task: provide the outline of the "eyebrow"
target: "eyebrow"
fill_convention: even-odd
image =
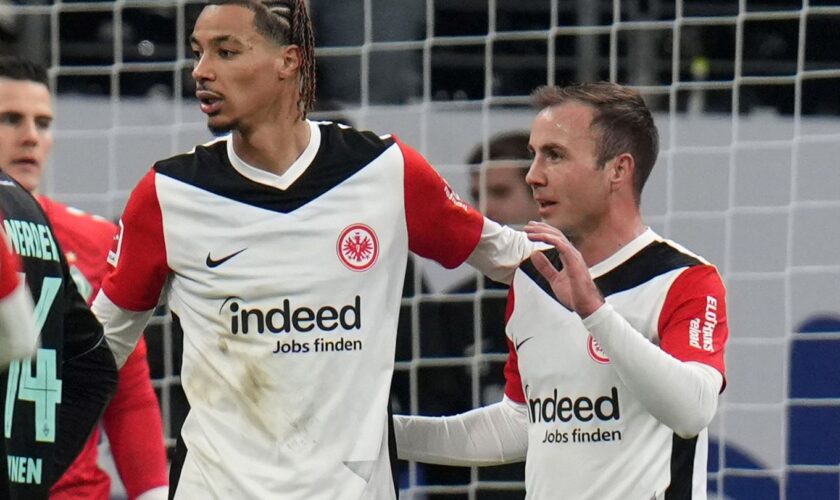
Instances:
[[[5,117],[12,117],[21,118],[25,117],[26,113],[21,111],[13,110],[0,110],[0,116]],[[37,120],[43,119],[47,119],[52,121],[55,117],[51,114],[37,114],[33,117]]]
[[[238,37],[231,35],[220,35],[213,38],[209,40],[209,45],[219,45],[228,42],[237,44],[241,46],[245,45]],[[199,41],[195,36],[191,34],[189,40],[191,44],[202,45]]]

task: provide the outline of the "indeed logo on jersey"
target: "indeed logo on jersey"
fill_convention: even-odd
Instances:
[[[718,303],[716,298],[712,296],[706,296],[706,306],[703,318],[695,318],[690,321],[689,326],[689,345],[697,349],[701,349],[708,352],[714,352],[713,337],[714,331],[718,321],[717,315]]]
[[[267,309],[247,308],[240,297],[229,297],[224,301],[220,310],[220,314],[226,311],[230,313],[230,331],[235,335],[246,335],[250,333],[263,334],[267,332],[274,334],[298,332],[309,332],[317,328],[321,331],[328,332],[340,328],[345,331],[361,329],[361,297],[356,295],[353,303],[341,306],[326,305],[319,308],[313,308],[305,306],[293,307],[289,299],[284,299],[279,307]]]
[[[530,398],[529,387],[526,386],[525,391],[528,396],[528,404],[529,418],[532,423],[542,422],[546,423],[561,422],[568,422],[575,420],[581,422],[588,422],[594,419],[602,421],[619,420],[620,416],[620,407],[618,391],[616,387],[612,387],[610,394],[594,397],[582,396],[575,398],[559,395],[557,387],[553,391],[552,396],[543,398]]]

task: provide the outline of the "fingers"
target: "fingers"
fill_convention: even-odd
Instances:
[[[560,255],[561,260],[565,261],[567,255],[573,250],[573,246],[561,231],[549,225],[542,222],[531,221],[522,229],[531,241],[543,242],[556,248]]]
[[[558,252],[559,257],[564,267],[569,274],[578,275],[584,275],[588,277],[588,267],[584,262],[582,257],[578,251],[561,231],[554,227],[542,222],[530,221],[523,229],[530,240],[546,243],[553,246]]]
[[[531,256],[531,260],[538,272],[550,283],[560,272],[554,267],[546,256],[541,251],[534,251]]]

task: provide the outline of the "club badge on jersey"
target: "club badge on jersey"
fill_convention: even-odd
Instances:
[[[377,261],[379,254],[379,242],[375,231],[367,225],[360,223],[354,223],[342,230],[338,238],[336,250],[339,258],[343,265],[352,271],[361,272],[370,269]]]

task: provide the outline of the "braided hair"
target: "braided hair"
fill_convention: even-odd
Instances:
[[[300,94],[298,104],[298,108],[302,118],[306,118],[308,112],[312,110],[314,105],[316,88],[316,75],[314,53],[314,36],[311,22],[307,9],[305,0],[211,0],[210,5],[241,5],[254,12],[254,23],[256,31],[278,45],[288,45],[292,44],[298,46],[301,55],[300,78]]]

